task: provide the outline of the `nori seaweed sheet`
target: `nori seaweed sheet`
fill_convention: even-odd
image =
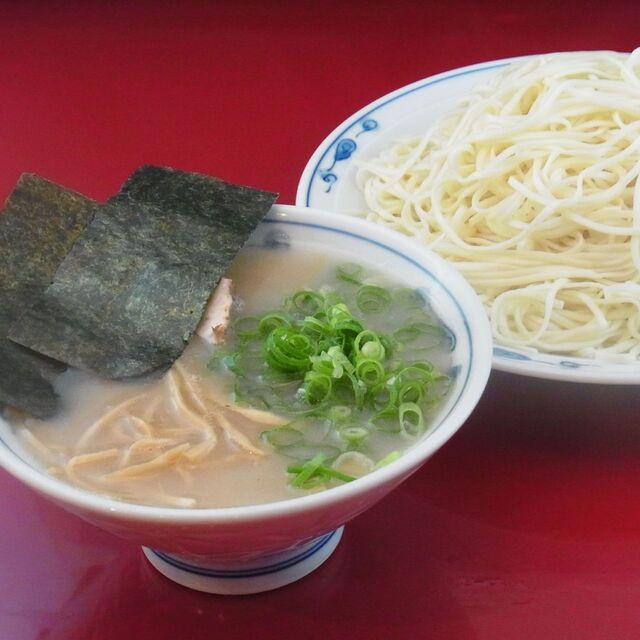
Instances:
[[[95,207],[95,202],[83,196],[33,174],[23,174],[6,201],[4,212],[0,213],[0,403],[16,407],[40,418],[48,418],[56,412],[58,399],[50,383],[64,369],[64,365],[11,342],[7,337],[10,325],[40,296],[51,282],[58,267],[86,225]]]
[[[227,183],[216,178],[159,167],[145,166],[134,173],[114,198],[98,208],[89,225],[62,263],[51,286],[11,329],[10,336],[16,342],[70,365],[93,372],[104,378],[123,379],[165,372],[180,355],[198,324],[210,295],[232,260],[275,201],[276,194]]]

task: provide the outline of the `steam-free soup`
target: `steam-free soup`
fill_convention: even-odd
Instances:
[[[311,251],[249,248],[239,253],[228,276],[234,284],[230,324],[215,326],[218,345],[194,336],[181,358],[162,379],[135,383],[105,381],[78,370],[69,370],[56,381],[64,409],[54,420],[13,416],[14,427],[32,455],[52,474],[83,489],[134,503],[185,508],[226,507],[270,502],[300,496],[351,481],[398,457],[430,428],[430,417],[448,389],[450,337],[419,294],[370,269]]]

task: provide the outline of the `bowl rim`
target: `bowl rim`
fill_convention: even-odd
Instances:
[[[314,494],[260,504],[233,507],[191,508],[160,507],[126,502],[100,495],[71,485],[32,466],[4,443],[0,447],[0,466],[16,478],[46,497],[71,508],[122,520],[177,524],[233,524],[274,519],[321,509],[332,504],[349,500],[387,486],[391,489],[420,466],[459,429],[477,404],[487,383],[490,371],[492,342],[489,324],[481,304],[471,287],[453,267],[438,256],[405,238],[401,234],[367,221],[330,212],[293,205],[275,205],[266,217],[266,221],[290,220],[330,230],[348,231],[397,254],[421,268],[436,268],[460,294],[453,297],[467,321],[470,340],[476,354],[472,360],[467,382],[456,402],[435,431],[427,435],[393,462],[352,482]]]

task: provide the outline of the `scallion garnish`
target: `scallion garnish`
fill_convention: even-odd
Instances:
[[[356,303],[361,311],[368,314],[376,313],[380,313],[386,309],[391,303],[391,294],[387,289],[373,285],[362,285],[358,290],[356,294]]]
[[[349,448],[358,448],[362,445],[369,435],[369,431],[365,427],[357,426],[348,426],[343,428],[339,432],[340,436],[345,442]]]
[[[302,465],[291,465],[287,468],[287,472],[294,475],[291,481],[292,486],[305,489],[313,488],[331,479],[336,479],[346,483],[355,480],[355,477],[345,474],[333,468],[323,464],[324,459],[320,454],[311,460]]]
[[[270,429],[262,433],[261,436],[271,445],[276,448],[297,444],[303,441],[304,437],[302,432],[294,428],[287,426],[283,426]]]
[[[292,417],[289,424],[264,431],[262,438],[284,455],[300,461],[288,468],[293,486],[305,489],[336,481],[348,482],[354,479],[329,465],[343,455],[358,456],[371,460],[371,440],[382,436],[376,432],[397,432],[414,439],[424,432],[426,413],[447,391],[449,379],[437,371],[431,362],[421,359],[419,354],[447,337],[447,330],[436,324],[424,309],[424,300],[413,290],[367,284],[363,268],[355,264],[342,264],[336,270],[337,289],[300,290],[288,297],[281,307],[259,316],[243,316],[233,324],[233,348],[225,347],[207,364],[211,369],[224,368],[236,374],[234,392],[237,401],[250,402]],[[392,304],[403,309],[408,322],[390,334],[375,330],[375,325],[384,326],[384,313]],[[377,468],[401,455],[396,450],[378,461]],[[356,306],[361,315],[353,314]]]
[[[323,295],[313,291],[303,290],[293,294],[290,299],[290,305],[295,310],[303,313],[306,315],[313,315],[322,309],[324,301]]]
[[[304,371],[308,370],[311,356],[314,350],[311,340],[306,336],[293,328],[280,326],[274,329],[266,336],[265,347],[265,359],[267,364],[277,371],[292,372]]]
[[[291,325],[289,318],[282,313],[278,312],[273,312],[265,315],[259,320],[257,330],[262,335],[267,335],[274,329],[278,327],[287,326]]]
[[[398,342],[403,343],[413,342],[421,336],[428,335],[441,339],[445,337],[445,334],[442,328],[425,322],[415,322],[401,328],[394,332],[393,336]]]
[[[322,454],[318,454],[308,461],[304,463],[294,478],[291,483],[293,486],[300,487],[304,486],[307,482],[317,471],[321,466],[326,457]]]
[[[321,373],[311,370],[305,374],[304,382],[302,389],[304,399],[310,404],[316,405],[321,403],[328,399],[331,394],[332,386],[332,378],[325,373]]]
[[[416,436],[421,434],[423,429],[424,423],[422,410],[418,404],[413,402],[404,402],[399,406],[398,413],[401,431],[410,436]]]
[[[360,275],[362,274],[363,270],[362,266],[352,263],[346,263],[337,267],[336,272],[337,278],[343,281],[351,284],[360,285],[361,283]]]
[[[397,450],[391,452],[381,459],[376,465],[377,468],[379,468],[387,465],[401,457],[401,453]]]

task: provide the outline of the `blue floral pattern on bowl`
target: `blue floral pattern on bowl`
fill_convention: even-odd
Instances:
[[[337,163],[349,159],[358,147],[357,143],[350,137],[343,137],[336,142],[332,164],[328,167],[318,169],[318,173],[322,180],[328,184],[328,186],[325,192],[330,192],[333,186],[339,178],[334,169]],[[365,133],[373,131],[379,128],[379,123],[375,120],[371,118],[367,118],[358,122],[356,128],[361,130],[352,137],[356,138]]]
[[[505,348],[504,347],[494,346],[493,352],[494,356],[511,360],[523,361],[541,364],[550,364],[547,360],[544,359],[543,354],[535,354],[537,358],[532,355],[528,355],[520,351],[516,351]],[[562,367],[570,369],[576,369],[584,367],[591,367],[596,366],[594,362],[571,360],[561,360],[556,363]]]

